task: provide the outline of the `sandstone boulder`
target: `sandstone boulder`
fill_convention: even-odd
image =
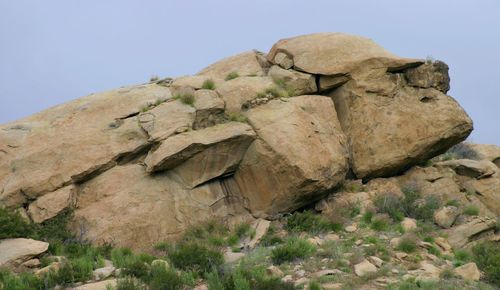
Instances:
[[[0,126],[0,148],[5,148],[6,153],[0,160],[0,205],[14,208],[31,199],[56,190],[70,183],[83,181],[96,173],[109,168],[121,160],[147,146],[147,136],[138,125],[134,116],[145,106],[159,99],[167,99],[171,96],[168,88],[152,84],[128,87],[89,96],[52,108],[12,123]]]
[[[40,223],[55,216],[61,212],[65,209],[70,207],[73,203],[74,195],[74,186],[70,185],[62,188],[53,192],[47,194],[39,198],[35,201],[29,205],[28,212],[32,220],[36,223]]]
[[[197,75],[208,76],[214,79],[224,80],[229,73],[236,72],[240,76],[261,76],[265,75],[264,67],[265,69],[266,63],[265,58],[259,53],[255,51],[250,51],[241,53],[221,60],[207,67],[198,73]]]
[[[494,174],[498,171],[498,167],[493,163],[489,161],[485,160],[478,161],[474,160],[466,159],[454,159],[456,160],[451,160],[439,162],[434,165],[437,167],[447,167],[453,169],[457,174],[474,178],[479,179],[492,176]]]
[[[259,137],[250,147],[245,155],[234,177],[253,215],[258,216],[265,216],[290,211],[312,202],[321,197],[340,183],[345,177],[347,170],[347,155],[345,138],[335,117],[336,113],[332,102],[329,98],[320,96],[301,96],[287,99],[287,101],[274,100],[264,105],[256,107],[248,111],[246,116]]]
[[[267,91],[265,90],[276,86],[270,77],[238,77],[238,78],[225,82],[216,89],[220,96],[224,101],[226,105],[226,111],[229,113],[236,113],[241,111],[243,104],[258,97],[258,94]]]
[[[477,266],[474,262],[472,262],[458,267],[454,269],[454,273],[464,279],[468,280],[477,281],[479,280],[481,276],[481,272],[479,270]]]
[[[362,262],[355,265],[354,266],[354,271],[356,275],[362,277],[367,275],[368,274],[372,273],[377,272],[377,267],[371,263],[367,260],[362,261]]]
[[[171,169],[181,178],[186,185],[193,187],[212,179],[235,171],[246,151],[255,138],[255,134],[251,127],[243,123],[231,122],[200,130],[188,132],[171,137],[164,141],[157,150],[150,153],[145,161],[148,172],[156,172]]]
[[[316,78],[312,75],[292,70],[287,70],[275,65],[270,68],[269,72],[269,76],[276,82],[281,82],[288,87],[293,91],[293,95],[303,95],[307,94],[316,93],[317,91]]]
[[[195,101],[194,106],[196,110],[196,114],[195,119],[193,126],[195,130],[213,126],[224,121],[224,116],[225,104],[216,91],[201,89],[203,90],[198,90],[194,93]]]
[[[147,173],[141,165],[132,164],[114,167],[81,186],[74,215],[74,220],[71,224],[72,230],[81,234],[86,239],[96,244],[111,243],[117,246],[124,246],[140,250],[149,250],[159,242],[179,237],[185,229],[197,223],[213,218],[225,219],[229,217],[244,213],[239,206],[240,201],[232,201],[239,196],[228,191],[231,187],[228,180],[218,180],[206,183],[192,190],[187,189],[176,181],[174,176],[168,172],[151,175]]]
[[[494,145],[477,144],[467,143],[467,145],[473,149],[479,156],[482,159],[484,159],[492,162],[498,166],[496,167],[500,167],[500,146]]]
[[[0,240],[0,268],[4,267],[16,271],[19,266],[25,262],[31,259],[40,255],[48,250],[49,245],[48,243],[31,239],[19,238],[15,238],[13,239],[8,239]]]
[[[446,206],[434,212],[434,222],[438,225],[443,228],[450,228],[453,224],[460,213],[457,207],[453,206]]]
[[[450,80],[448,72],[449,68],[444,62],[440,61],[435,61],[429,60],[424,64],[420,66],[414,68],[410,68],[405,71],[405,77],[409,85],[422,88],[434,88],[446,94],[450,88],[449,84]]]
[[[448,236],[447,239],[450,245],[456,248],[460,248],[466,245],[470,242],[480,237],[481,234],[485,234],[489,231],[494,231],[496,224],[495,218],[485,217],[474,217],[469,221],[465,223],[458,226],[453,227],[447,231]]]
[[[476,179],[468,180],[464,182],[464,187],[468,189],[470,193],[471,192],[475,193],[472,197],[476,198],[480,200],[482,204],[487,207],[489,211],[491,211],[493,216],[500,216],[500,175],[497,174],[491,177],[477,180]]]

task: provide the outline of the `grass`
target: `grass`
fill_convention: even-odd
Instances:
[[[184,104],[191,106],[194,106],[195,98],[193,94],[189,93],[183,93],[181,94],[175,94],[173,97],[174,100],[179,100]]]
[[[228,118],[230,121],[241,122],[241,123],[245,123],[247,122],[247,118],[241,113],[237,112],[231,112],[233,113],[229,113]]]
[[[232,270],[224,271],[218,271],[214,269],[209,273],[207,275],[208,289],[211,290],[293,290],[297,288],[291,283],[282,282],[280,278],[267,275],[264,267],[249,268],[240,266]]]
[[[0,239],[15,238],[28,237],[32,235],[35,231],[34,226],[25,221],[18,212],[14,212],[0,207]]]
[[[479,208],[477,206],[473,205],[469,205],[465,207],[463,211],[463,214],[470,216],[475,216],[479,215]]]
[[[458,200],[454,199],[452,200],[450,200],[446,202],[446,206],[453,206],[458,207],[460,206],[460,202]]]
[[[200,244],[194,243],[183,243],[178,245],[174,251],[168,255],[169,258],[173,265],[180,269],[184,270],[193,271],[203,275],[204,272],[208,272],[214,267],[218,267],[224,263],[224,259],[221,251],[219,250],[211,249],[206,246]]]
[[[283,243],[283,239],[277,235],[277,231],[276,227],[272,224],[271,224],[267,231],[261,239],[260,244],[260,245],[265,246],[271,246]]]
[[[432,195],[422,198],[421,193],[413,186],[407,186],[402,189],[403,197],[400,197],[393,194],[387,194],[379,196],[375,199],[374,204],[378,212],[383,213],[387,213],[394,221],[401,221],[405,216],[423,221],[432,221],[434,212],[441,206],[440,202],[438,198]]]
[[[407,253],[412,253],[416,251],[418,247],[414,237],[410,236],[406,236],[408,237],[402,237],[396,248],[398,250]]]
[[[373,219],[372,219],[370,224],[370,228],[376,231],[384,231],[388,229],[389,227],[389,223],[386,219],[382,218],[375,218]]]
[[[284,244],[279,246],[272,250],[271,255],[272,262],[276,264],[281,264],[285,262],[290,262],[299,259],[303,259],[311,255],[316,251],[315,247],[306,240],[296,237],[289,237]]]
[[[228,81],[239,77],[239,76],[238,72],[234,71],[230,72],[230,73],[226,75],[225,80]]]
[[[202,85],[202,89],[213,90],[215,90],[216,86],[214,81],[212,79],[208,79],[204,81]]]
[[[332,231],[340,231],[342,228],[342,224],[334,223],[324,217],[320,215],[315,214],[311,211],[305,211],[303,212],[296,212],[291,215],[287,218],[287,222],[285,228],[288,231],[293,233],[306,232],[313,234],[315,234]]]

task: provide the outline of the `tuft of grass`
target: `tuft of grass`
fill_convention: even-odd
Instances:
[[[152,75],[150,78],[150,82],[155,82],[159,80],[159,77],[156,75]]]
[[[342,225],[334,223],[330,221],[321,215],[315,214],[311,211],[306,211],[302,212],[296,212],[291,215],[287,218],[287,222],[285,228],[287,231],[295,233],[302,232],[307,232],[312,234],[316,234],[324,232],[333,231],[338,231],[342,229]]]
[[[123,278],[122,278],[117,281],[116,290],[145,290],[147,289],[145,285],[138,279],[134,277],[125,277]]]
[[[179,100],[184,104],[191,106],[194,106],[195,98],[193,94],[189,93],[183,93],[181,94],[175,94],[173,97],[174,100]]]
[[[416,251],[418,247],[414,237],[406,236],[408,237],[403,237],[397,246],[397,250],[402,251],[406,253],[412,253]]]
[[[276,228],[272,223],[270,227],[269,227],[267,232],[265,233],[260,242],[260,245],[265,246],[271,246],[283,243],[283,239],[277,235],[277,230]]]
[[[215,82],[211,79],[208,79],[204,81],[202,85],[202,89],[213,90],[216,88]]]
[[[454,199],[450,200],[446,202],[446,206],[453,206],[458,207],[460,206],[460,202],[458,201],[459,200]]]
[[[232,121],[238,122],[245,123],[247,122],[247,118],[241,113],[237,112],[233,112],[229,114],[228,117],[229,120]]]
[[[291,237],[286,240],[285,244],[279,246],[272,250],[271,255],[272,262],[276,264],[281,264],[285,262],[290,262],[299,259],[303,259],[311,255],[316,251],[315,247],[306,240],[296,237]]]
[[[381,218],[376,218],[371,221],[370,228],[376,231],[384,231],[388,229],[389,225],[389,224],[385,219]]]
[[[239,77],[239,76],[238,72],[234,71],[226,75],[225,80],[228,81]]]
[[[464,208],[463,214],[470,216],[475,216],[479,215],[479,208],[477,206],[473,205],[469,205]]]
[[[374,205],[379,213],[385,213],[389,215],[394,221],[402,221],[404,217],[402,210],[401,211],[402,206],[400,198],[393,194],[386,194],[377,197],[374,201]]]

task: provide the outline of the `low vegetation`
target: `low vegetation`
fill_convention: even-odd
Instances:
[[[242,113],[238,112],[233,112],[228,114],[228,119],[231,121],[245,123],[247,122],[247,119]]]
[[[178,93],[173,96],[173,99],[178,100],[179,100],[184,104],[191,106],[194,106],[195,98],[193,94],[191,93]]]
[[[285,262],[290,262],[299,259],[303,259],[310,256],[311,254],[315,252],[315,247],[306,240],[296,237],[291,237],[286,240],[284,244],[279,246],[272,250],[271,255],[272,262],[276,264],[281,264]]]
[[[234,71],[226,75],[225,80],[228,81],[239,77],[239,76],[238,72]]]
[[[292,233],[306,232],[314,234],[322,233],[330,231],[338,231],[342,229],[342,224],[332,222],[328,219],[320,215],[315,214],[311,211],[305,211],[303,212],[296,212],[289,216],[286,223],[285,229]]]
[[[213,90],[215,90],[216,86],[214,81],[212,79],[208,79],[204,81],[202,85],[202,89]]]

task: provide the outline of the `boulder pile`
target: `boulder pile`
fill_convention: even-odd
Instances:
[[[500,214],[498,166],[500,155],[498,147],[481,148],[483,161],[443,161],[432,167],[412,167],[440,154],[467,138],[473,128],[471,119],[454,99],[446,94],[449,89],[448,67],[444,62],[398,57],[366,38],[338,33],[320,33],[279,40],[268,53],[249,51],[222,60],[204,69],[196,75],[162,79],[87,96],[0,127],[0,206],[20,210],[33,222],[41,223],[68,209],[73,210],[72,230],[94,243],[108,243],[145,250],[162,240],[179,237],[187,227],[212,218],[223,218],[234,222],[256,218],[271,219],[317,202],[340,188],[346,181],[359,179],[370,187],[410,169],[409,173],[394,179],[419,178],[424,184],[424,192],[434,193],[436,187],[448,189],[440,192],[453,194],[467,190],[479,193],[477,202],[488,211]],[[454,221],[445,220],[443,224],[450,227]],[[463,239],[457,238],[455,243],[464,243]]]

